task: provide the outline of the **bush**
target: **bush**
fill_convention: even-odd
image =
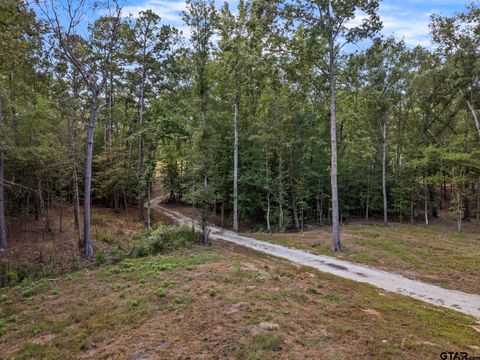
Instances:
[[[104,251],[100,250],[96,252],[95,252],[94,256],[95,260],[99,265],[103,265],[107,263],[108,261],[107,255],[106,255]]]
[[[165,298],[166,296],[166,292],[164,288],[158,288],[156,291],[157,296],[161,298]]]
[[[195,232],[192,232],[191,228],[187,226],[168,226],[162,225],[157,228],[149,232],[140,240],[140,244],[137,246],[135,254],[137,257],[141,257],[158,254],[164,254],[179,249],[184,248],[199,240],[199,234]]]

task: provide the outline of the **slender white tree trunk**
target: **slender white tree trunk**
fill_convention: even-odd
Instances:
[[[236,102],[234,105],[234,167],[233,200],[233,230],[237,233],[239,229],[238,218],[238,108]]]
[[[460,187],[458,187],[457,192],[457,230],[458,232],[462,232],[462,223],[463,213],[462,209],[463,205],[462,202],[462,198],[461,194]]]
[[[139,113],[139,129],[140,133],[139,156],[139,176],[140,174],[138,201],[138,219],[141,221],[145,221],[144,212],[145,192],[143,180],[144,151],[144,138],[143,134],[144,120],[145,92],[145,81],[146,75],[145,62],[142,67],[141,82],[140,94]],[[144,57],[144,62],[146,61]]]
[[[148,229],[151,229],[151,186],[149,183],[148,188],[147,206],[147,223]]]
[[[382,186],[383,196],[384,224],[387,225],[388,223],[388,217],[387,194],[386,175],[387,153],[387,117],[385,117],[383,127],[383,146],[382,169]]]
[[[270,211],[271,213],[271,199],[270,186],[269,173],[269,169],[268,156],[266,156],[266,175],[267,195],[267,215],[266,213],[267,228],[268,232],[271,232]]]
[[[331,145],[331,180],[332,202],[332,250],[335,252],[340,251],[341,246],[340,241],[339,216],[338,184],[337,179],[337,145],[336,122],[336,109],[335,86],[335,74],[334,41],[333,34],[330,40],[329,59],[329,71],[330,93],[330,111]]]
[[[87,258],[93,258],[93,245],[91,237],[91,192],[92,170],[94,130],[98,108],[98,91],[92,91],[92,104],[91,111],[87,133],[87,145],[86,149],[85,172],[84,197],[84,251]]]
[[[425,182],[424,200],[424,208],[425,224],[427,225],[429,224],[428,213],[428,187],[426,183]]]
[[[476,224],[477,226],[480,225],[480,176],[477,182],[477,196],[476,213]]]

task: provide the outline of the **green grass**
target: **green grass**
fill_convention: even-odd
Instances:
[[[309,268],[297,267],[278,259],[268,257],[242,249],[192,247],[169,255],[127,259],[117,264],[75,272],[59,280],[29,282],[13,288],[0,290],[0,358],[28,359],[33,358],[52,359],[86,357],[95,359],[108,358],[131,358],[140,351],[151,351],[144,356],[167,358],[177,351],[183,351],[179,356],[195,358],[200,352],[206,357],[224,357],[250,359],[298,358],[299,353],[306,358],[431,358],[439,354],[439,350],[468,351],[469,347],[480,343],[480,334],[469,327],[476,322],[467,316],[449,310],[437,308],[412,299],[387,293],[382,295],[375,288],[321,273]],[[272,329],[253,333],[252,328],[261,326],[264,321],[278,324]],[[249,270],[245,263],[256,265]]]
[[[398,225],[392,226],[374,226],[353,225],[341,227],[343,250],[339,253],[331,253],[330,233],[327,227],[302,233],[274,234],[256,233],[252,235],[259,239],[309,251],[313,253],[335,256],[349,261],[371,265],[385,270],[404,274],[409,277],[418,279],[445,287],[473,293],[480,293],[480,283],[477,278],[480,271],[480,230],[471,229],[464,233],[458,233],[448,227],[439,225],[425,226]]]

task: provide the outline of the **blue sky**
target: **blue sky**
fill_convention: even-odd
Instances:
[[[452,15],[456,12],[462,11],[470,0],[385,0],[381,2],[379,13],[384,23],[383,35],[393,35],[398,39],[404,39],[408,46],[413,47],[417,45],[430,46],[429,23],[430,14],[437,13],[444,15]],[[181,20],[180,12],[185,9],[185,1],[181,0],[124,0],[124,12],[135,14],[144,9],[152,9],[163,18],[165,22],[175,26],[185,31],[184,27]],[[232,10],[236,7],[237,1],[229,1]],[[225,1],[216,0],[218,7]]]

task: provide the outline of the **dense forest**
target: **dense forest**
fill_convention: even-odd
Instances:
[[[205,242],[208,238],[208,224],[215,216],[220,225],[238,230],[244,223],[267,232],[299,231],[313,223],[333,226],[333,250],[340,250],[339,225],[357,219],[427,224],[443,212],[448,212],[461,232],[464,221],[480,222],[480,6],[473,3],[453,17],[431,16],[432,47],[409,47],[401,40],[382,36],[377,0],[326,1],[322,0],[286,1],[243,0],[232,10],[227,2],[219,8],[212,0],[187,0],[187,9],[183,14],[186,32],[167,25],[151,10],[132,16],[123,13],[119,4],[66,0],[61,2],[47,1],[0,0],[0,249],[9,247],[9,222],[13,218],[42,220],[45,236],[52,232],[49,210],[58,203],[70,206],[80,246],[87,257],[92,257],[95,242],[90,233],[90,203],[99,204],[119,210],[137,206],[139,220],[150,226],[150,202],[154,191],[161,192],[166,202],[183,202],[199,210]],[[94,9],[97,15],[89,24],[84,15]]]

